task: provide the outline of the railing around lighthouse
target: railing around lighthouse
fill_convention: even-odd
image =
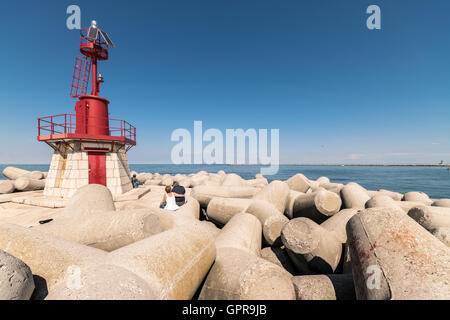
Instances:
[[[59,115],[54,115],[46,117],[38,118],[38,136],[47,135],[52,135],[66,133],[75,133],[75,115],[71,114],[61,114]]]
[[[38,138],[42,138],[39,140],[47,140],[47,139],[43,137],[48,137],[48,140],[55,138],[57,136],[63,135],[62,137],[70,138],[69,137],[77,138],[76,127],[76,114],[60,114],[38,118]],[[136,128],[126,121],[124,120],[109,118],[109,137],[118,138],[122,138],[131,143],[136,144]],[[83,138],[81,134],[79,138]]]

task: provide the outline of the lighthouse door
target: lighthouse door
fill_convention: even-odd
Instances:
[[[88,152],[89,174],[89,184],[100,184],[106,186],[106,154],[103,152]]]

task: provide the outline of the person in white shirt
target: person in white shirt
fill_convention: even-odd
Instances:
[[[162,202],[160,204],[160,208],[167,210],[175,211],[175,210],[179,209],[179,207],[176,203],[176,199],[175,198],[176,194],[172,192],[171,193],[172,189],[171,186],[166,186],[165,188],[165,192],[167,193],[164,194]]]

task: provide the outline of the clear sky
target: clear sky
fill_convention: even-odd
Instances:
[[[450,162],[450,1],[444,0],[407,0],[384,1],[344,0],[273,1],[255,0],[61,1],[18,1],[2,1],[0,16],[2,48],[0,52],[0,89],[1,133],[0,163],[50,163],[52,149],[36,139],[38,117],[63,113],[73,113],[75,101],[69,95],[74,58],[79,52],[79,31],[66,29],[66,7],[71,4],[80,5],[82,26],[88,26],[93,18],[108,33],[117,46],[110,50],[110,60],[100,64],[99,71],[106,77],[100,94],[110,100],[110,117],[124,119],[138,127],[138,145],[129,152],[130,163],[170,163],[170,152],[175,143],[170,141],[171,132],[179,127],[193,131],[193,120],[202,120],[204,128],[280,129],[280,163],[425,163]],[[373,3],[381,7],[381,30],[368,30],[366,8]]]

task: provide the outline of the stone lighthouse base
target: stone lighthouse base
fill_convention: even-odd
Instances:
[[[75,193],[78,188],[91,183],[99,183],[99,178],[107,186],[113,195],[119,195],[127,192],[133,189],[127,157],[124,144],[107,142],[66,141],[55,143],[54,148],[55,149],[49,170],[44,191],[45,196],[71,197]]]

